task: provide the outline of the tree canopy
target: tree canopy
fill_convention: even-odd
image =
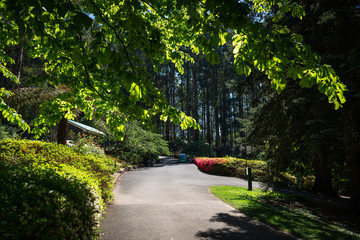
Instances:
[[[186,46],[194,53],[202,52],[210,63],[215,64],[221,62],[216,47],[232,40],[236,67],[238,74],[250,75],[252,66],[266,73],[274,89],[279,93],[284,89],[288,78],[298,80],[300,87],[310,87],[316,84],[320,92],[324,93],[337,110],[345,101],[344,96],[345,87],[330,66],[320,64],[320,57],[311,51],[310,47],[303,44],[301,35],[291,33],[289,29],[279,23],[284,14],[291,13],[292,17],[301,19],[304,15],[304,10],[297,4],[282,0],[253,0],[248,2],[236,1],[196,0],[192,1],[136,0],[115,1],[111,0],[26,0],[20,1],[0,0],[0,71],[4,77],[18,83],[19,78],[6,67],[15,62],[6,51],[9,47],[22,44],[31,57],[44,59],[45,76],[35,77],[37,81],[46,81],[54,86],[63,85],[72,90],[59,95],[54,99],[43,104],[41,114],[34,122],[33,133],[38,135],[47,131],[48,126],[55,125],[62,117],[74,119],[73,109],[80,108],[90,120],[94,116],[101,118],[105,116],[109,125],[122,136],[125,122],[138,119],[147,124],[155,114],[161,114],[162,121],[168,119],[184,128],[191,127],[198,128],[196,121],[168,104],[160,92],[151,81],[145,66],[148,60],[157,72],[160,63],[173,62],[182,74],[184,61],[194,61],[191,54],[181,47]],[[12,109],[3,100],[13,93],[3,87],[0,91],[0,110],[5,118],[16,123],[24,129],[29,129],[28,124]],[[252,21],[248,16],[262,13],[273,14],[273,24],[271,28],[266,27],[259,21]],[[270,11],[273,6],[279,10],[274,14]]]

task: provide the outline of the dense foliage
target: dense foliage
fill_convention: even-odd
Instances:
[[[191,156],[192,157],[214,157],[216,156],[214,151],[209,144],[205,144],[201,142],[192,142],[185,144],[183,147],[182,152]]]
[[[302,18],[305,12],[298,4],[257,0],[251,1],[253,6],[239,1],[229,1],[218,3],[214,0],[200,1],[161,1],[126,1],[117,3],[105,0],[61,1],[54,2],[50,0],[34,1],[10,1],[2,0],[0,7],[1,12],[0,33],[3,40],[0,46],[3,50],[20,44],[34,58],[44,59],[45,77],[41,78],[56,86],[60,84],[66,85],[71,91],[59,95],[51,101],[42,105],[43,112],[34,122],[34,133],[39,134],[47,131],[47,127],[55,124],[64,117],[68,119],[74,119],[73,109],[81,108],[88,119],[94,116],[106,117],[111,127],[119,130],[118,136],[122,136],[123,123],[136,118],[148,123],[155,114],[161,114],[164,121],[169,117],[173,123],[181,124],[182,128],[192,127],[199,128],[194,120],[167,104],[164,98],[150,80],[145,64],[148,60],[156,72],[160,63],[173,62],[182,74],[184,61],[194,61],[193,57],[180,47],[186,46],[195,53],[203,52],[207,60],[213,64],[220,63],[219,54],[215,51],[216,46],[225,44],[231,37],[226,29],[235,29],[233,39],[235,64],[238,74],[250,75],[252,66],[266,73],[275,91],[280,92],[286,87],[286,77],[300,80],[300,87],[308,87],[316,84],[319,88],[337,108],[346,101],[342,95],[345,88],[329,65],[320,65],[320,58],[303,44],[301,36],[297,34],[290,34],[288,29],[278,23],[269,29],[248,19],[248,14],[269,11],[273,6],[280,10],[273,20],[279,22],[285,13],[290,13],[295,18]],[[2,100],[14,93],[3,87],[0,92],[0,108],[5,118],[16,123],[25,129],[29,128],[19,115]],[[19,84],[20,76],[16,70],[11,71],[4,66],[8,64],[19,65],[5,50],[0,55],[1,66],[0,71],[5,79]]]
[[[125,161],[129,163],[136,164],[153,164],[158,158],[159,155],[163,155],[167,156],[171,154],[170,153],[167,141],[159,134],[154,133],[147,129],[142,128],[136,121],[131,123],[126,123],[124,131],[124,139],[120,142],[116,142],[112,148],[108,151],[110,155],[116,156]]]
[[[3,125],[0,120],[0,140],[8,138],[15,138],[17,136],[16,132],[16,128],[10,126],[4,125]]]
[[[179,138],[176,138],[168,142],[170,152],[174,154],[178,154],[181,153],[182,150],[185,144],[186,146],[187,142],[184,140]]]
[[[299,185],[313,175],[315,179],[313,190],[327,194],[350,194],[353,209],[359,208],[360,198],[359,188],[355,187],[359,184],[360,159],[359,110],[359,93],[360,89],[359,80],[359,46],[356,42],[360,37],[359,33],[360,25],[359,2],[354,0],[342,1],[329,1],[318,0],[314,1],[296,1],[304,7],[306,14],[301,22],[293,21],[289,14],[280,22],[287,25],[289,29],[302,35],[305,42],[311,45],[313,50],[317,52],[325,62],[330,63],[344,83],[349,87],[345,95],[348,100],[341,111],[332,111],[324,97],[315,88],[305,89],[299,89],[296,83],[289,83],[280,95],[272,94],[269,86],[263,84],[261,88],[255,86],[263,83],[266,79],[260,75],[253,76],[244,83],[243,93],[248,92],[251,111],[247,120],[248,133],[247,144],[255,145],[261,147],[262,153],[261,158],[268,162],[272,173],[276,179],[282,172],[287,171],[296,178]],[[271,19],[267,19],[266,24],[272,25]],[[349,22],[353,23],[350,27]]]
[[[91,155],[85,155],[66,146],[36,141],[2,140],[0,144],[0,175],[1,181],[0,206],[0,215],[1,221],[0,234],[8,239],[92,239],[98,236],[98,226],[101,215],[104,209],[104,203],[110,201],[112,197],[112,183],[110,174],[113,170],[113,159]]]
[[[103,140],[102,139],[98,140],[91,136],[86,136],[84,133],[83,136],[81,136],[74,141],[73,141],[72,145],[76,148],[76,150],[84,154],[89,155],[94,154],[102,156],[105,156],[105,153],[100,144],[96,142]]]

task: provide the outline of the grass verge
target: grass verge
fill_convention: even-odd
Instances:
[[[256,189],[248,192],[246,188],[229,186],[214,186],[210,188],[211,193],[218,197],[218,198],[231,205],[248,216],[267,224],[290,233],[297,237],[304,239],[360,239],[360,234],[354,232],[349,229],[348,225],[333,219],[329,219],[306,205],[307,200],[302,197],[274,192],[266,192]]]

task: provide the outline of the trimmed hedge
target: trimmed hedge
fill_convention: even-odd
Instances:
[[[194,160],[196,165],[202,170],[208,173],[218,175],[226,176],[230,176],[242,178],[247,178],[246,171],[246,159],[228,158],[195,158]],[[252,174],[254,180],[259,180],[267,175],[267,165],[265,162],[258,160],[247,160],[247,166],[252,168]]]
[[[98,157],[94,155],[84,155],[69,147],[45,142],[21,140],[5,140],[0,142],[0,235],[7,239],[93,239],[98,237],[98,227],[100,218],[106,202],[110,201],[112,197],[112,187],[111,174],[113,170],[113,160],[105,157]]]
[[[221,165],[228,160],[221,158],[195,158],[194,161],[197,166],[202,170],[206,172],[211,173],[213,172],[212,166],[215,164]]]

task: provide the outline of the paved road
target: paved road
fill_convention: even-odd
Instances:
[[[247,182],[240,179],[208,175],[200,172],[194,164],[188,164],[184,163],[178,164],[176,160],[168,158],[161,158],[162,164],[155,167],[136,170],[125,173],[119,180],[114,191],[115,199],[112,205],[108,206],[107,211],[101,223],[102,240],[180,240],[203,239],[224,239],[229,240],[234,239],[238,240],[245,239],[294,239],[293,237],[275,230],[248,217],[238,212],[209,193],[208,186],[220,185],[247,186]],[[253,183],[253,187],[258,187],[258,183]]]

